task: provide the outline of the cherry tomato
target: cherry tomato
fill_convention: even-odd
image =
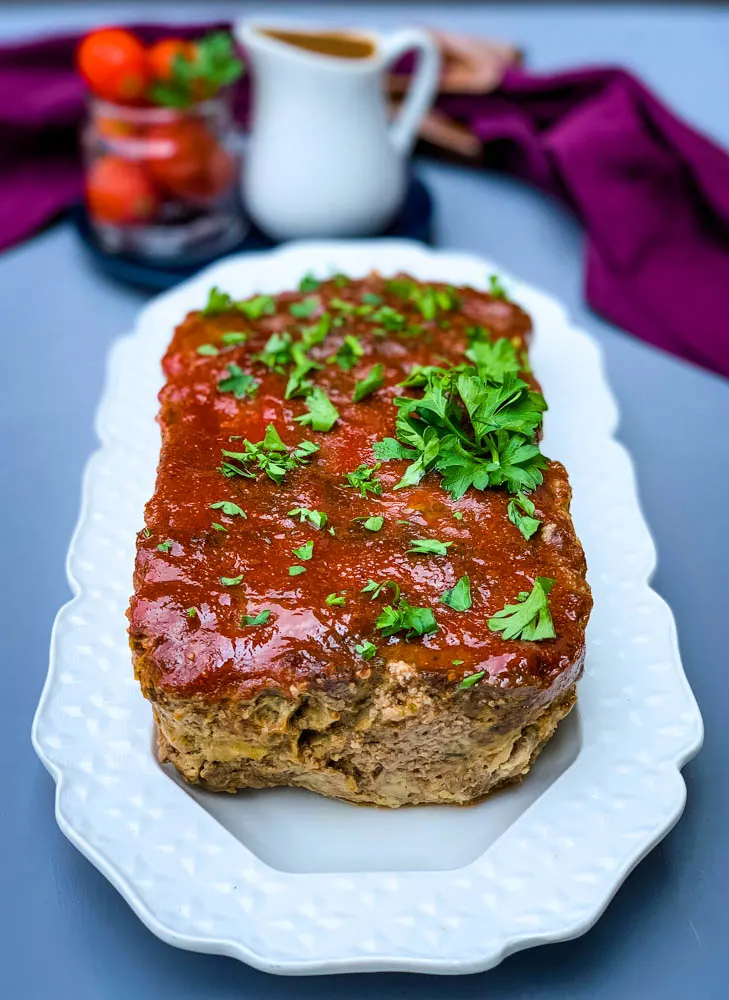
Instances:
[[[200,120],[189,118],[150,127],[147,136],[150,152],[148,167],[151,176],[168,192],[181,198],[200,198],[200,190],[212,155],[217,146],[215,138]]]
[[[86,182],[86,195],[89,211],[98,221],[123,225],[147,221],[154,215],[158,205],[158,198],[154,186],[140,165],[117,156],[107,155],[95,161],[88,171]]]
[[[77,64],[79,71],[93,92],[106,100],[124,103],[134,103],[144,99],[150,82],[150,74],[144,47],[130,32],[117,28],[109,28],[94,32],[84,38],[77,52]]]
[[[147,56],[148,67],[151,75],[158,80],[168,81],[173,78],[175,61],[178,55],[187,60],[193,60],[197,49],[193,43],[181,39],[169,38],[161,41],[152,46],[148,51]]]

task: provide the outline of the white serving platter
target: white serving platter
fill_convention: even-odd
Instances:
[[[295,974],[393,970],[461,974],[487,969],[518,949],[577,936],[592,926],[632,867],[669,831],[684,809],[685,786],[679,769],[702,745],[702,720],[682,669],[671,611],[650,586],[656,553],[638,503],[630,458],[614,438],[618,414],[593,340],[574,328],[559,303],[478,256],[435,251],[401,240],[298,242],[272,252],[229,258],[158,298],[143,310],[133,333],[114,344],[96,427],[101,444],[86,468],[81,515],[68,553],[68,575],[75,597],[59,611],[52,638],[49,673],[33,725],[34,748],[57,782],[56,817],[63,832],[107,876],[153,933],[177,947],[230,955],[269,972]],[[405,270],[419,279],[486,287],[491,272],[501,273],[512,297],[531,313],[536,329],[531,361],[550,405],[545,422],[544,451],[566,465],[574,488],[573,517],[585,548],[595,601],[578,704],[523,783],[469,808],[367,809],[289,789],[243,792],[232,798],[189,789],[155,761],[150,711],[132,675],[124,615],[131,587],[136,532],[153,487],[159,444],[156,395],[162,383],[160,360],[174,327],[189,310],[201,306],[212,283],[240,297],[292,288],[306,271],[362,276],[375,267],[386,275]]]

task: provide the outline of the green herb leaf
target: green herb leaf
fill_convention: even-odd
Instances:
[[[157,545],[157,549],[162,552],[169,553],[172,547],[173,543],[172,539],[167,539],[166,541],[162,542]]]
[[[207,317],[217,315],[232,308],[233,302],[229,294],[220,290],[216,285],[209,290],[207,302],[202,311],[203,315]]]
[[[293,554],[298,558],[304,561],[308,561],[312,559],[314,543],[313,540],[309,540],[303,545],[292,550]]]
[[[237,477],[256,478],[252,466],[263,472],[277,484],[282,482],[287,472],[306,464],[319,449],[318,445],[305,440],[292,448],[287,447],[281,439],[273,424],[268,424],[263,441],[254,443],[246,439],[242,442],[244,450],[239,452],[222,449],[224,460],[218,470],[228,478]]]
[[[215,530],[219,532],[225,533],[229,533],[227,528],[219,522],[212,522],[211,527]]]
[[[235,308],[242,312],[247,318],[254,321],[259,319],[266,315],[273,315],[275,312],[275,301],[270,295],[258,295],[246,300],[239,300],[234,303]]]
[[[309,271],[301,280],[299,283],[299,290],[303,293],[309,293],[317,291],[320,285],[320,281]]]
[[[218,354],[219,350],[214,345],[207,343],[200,345],[196,348],[196,353],[201,356],[214,356]]]
[[[314,431],[326,432],[330,430],[339,417],[339,413],[322,388],[315,387],[305,399],[305,404],[310,413],[294,418],[296,422],[305,426],[310,425]]]
[[[517,604],[507,605],[488,620],[488,626],[493,631],[502,633],[504,639],[519,639],[534,641],[555,638],[555,632],[549,606],[548,596],[555,582],[552,578],[536,577],[532,592],[523,592],[518,595]]]
[[[230,587],[235,586],[241,583],[244,577],[242,574],[236,577],[220,577],[219,581],[222,585],[226,587]]]
[[[294,577],[302,574],[306,572],[306,567],[299,565],[291,565],[288,570],[289,576]]]
[[[201,616],[199,609],[193,606],[186,609],[186,615],[191,618],[197,616],[199,620]]]
[[[457,510],[453,512],[453,518],[459,521],[463,521],[463,512],[458,510]]]
[[[209,508],[216,510],[221,510],[226,516],[238,516],[243,518],[247,518],[245,511],[232,501],[223,500],[209,504]]]
[[[360,341],[356,336],[350,335],[346,335],[343,342],[340,346],[336,353],[327,359],[329,363],[337,363],[343,370],[348,371],[352,368],[365,353]]]
[[[324,312],[315,324],[311,326],[301,328],[302,345],[306,351],[315,346],[321,344],[326,338],[332,326],[332,318],[329,313]]]
[[[280,373],[284,372],[284,366],[292,362],[292,349],[293,343],[291,334],[287,332],[281,333],[276,332],[269,338],[261,352],[253,355],[253,359]]]
[[[382,364],[376,364],[363,379],[357,381],[355,386],[353,398],[355,403],[359,402],[378,389],[384,384],[384,378],[383,376],[384,368]]]
[[[360,593],[370,593],[372,602],[378,598],[382,592],[389,587],[393,589],[394,595],[393,599],[396,603],[400,596],[400,589],[397,583],[391,580],[383,581],[379,583],[370,579]]]
[[[365,498],[368,492],[378,495],[382,494],[382,484],[376,474],[381,466],[381,462],[377,462],[374,466],[370,467],[363,463],[351,472],[343,474],[346,481],[345,488],[353,488],[359,490],[361,496]]]
[[[321,303],[318,297],[314,295],[310,295],[300,302],[291,303],[289,307],[289,311],[295,318],[310,318],[319,308]]]
[[[496,298],[508,301],[508,295],[500,280],[499,276],[495,274],[491,274],[489,278],[489,290],[491,295]]]
[[[485,676],[486,672],[482,670],[473,674],[469,675],[462,680],[458,686],[458,690],[465,690],[471,688]],[[457,661],[453,660],[454,665],[459,665],[464,662],[461,660]]]
[[[510,520],[519,530],[525,539],[529,540],[538,530],[542,523],[539,519],[534,517],[535,509],[534,503],[522,493],[518,493],[507,505],[508,516]]]
[[[147,539],[151,537],[152,533],[149,529],[145,526],[142,531],[143,536]]]
[[[453,659],[451,663],[455,666],[462,665],[465,661],[461,659]]]
[[[377,306],[382,304],[382,300],[381,296],[373,293],[365,293],[362,297],[363,303],[370,305]]]
[[[447,550],[454,543],[450,542],[445,543],[435,539],[421,539],[412,539],[411,547],[407,551],[408,553],[443,556],[447,555]]]
[[[364,519],[362,526],[367,530],[374,532],[379,532],[383,526],[384,522],[384,518],[381,516],[372,516]]]
[[[371,314],[371,321],[388,331],[393,332],[401,332],[405,330],[407,325],[406,317],[401,313],[390,306],[385,305],[379,308]]]
[[[376,654],[377,648],[374,644],[365,639],[362,643],[355,645],[355,651],[365,660],[369,660]]]
[[[225,378],[218,382],[218,390],[223,393],[232,393],[236,399],[241,399],[254,394],[258,387],[258,383],[251,375],[244,372],[241,369],[236,363],[230,362],[227,367],[229,375]]]
[[[459,579],[454,587],[446,590],[441,596],[440,601],[447,606],[459,612],[464,612],[470,609],[472,605],[470,582],[468,575],[464,575]]]
[[[334,283],[336,287],[347,287],[350,283],[350,278],[346,275],[340,272],[336,272],[331,276],[330,280]]]
[[[236,345],[244,343],[247,339],[247,333],[236,331],[229,331],[222,334],[221,339],[224,344],[228,346]]]
[[[268,621],[271,613],[270,609],[264,609],[255,616],[243,615],[241,625],[244,626],[256,626],[266,624]]]
[[[436,632],[439,628],[432,609],[423,607],[419,608],[410,606],[404,596],[400,598],[396,606],[389,605],[384,607],[377,619],[375,627],[387,637],[403,632],[406,639],[410,638],[419,637]]]
[[[291,510],[287,513],[287,517],[299,518],[300,523],[308,522],[318,529],[323,528],[327,522],[328,518],[324,512],[303,507],[299,507]]]
[[[327,596],[325,600],[325,604],[329,606],[344,606],[346,603],[346,599],[344,595],[339,595],[336,593],[332,593]]]

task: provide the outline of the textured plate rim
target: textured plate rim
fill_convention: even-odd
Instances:
[[[62,832],[110,880],[151,932],[170,944],[195,951],[230,955],[264,971],[282,974],[313,974],[370,971],[410,971],[445,974],[478,972],[491,968],[512,953],[534,945],[571,939],[587,931],[599,918],[628,874],[674,825],[683,810],[687,790],[679,769],[700,749],[703,738],[702,720],[681,665],[674,619],[666,604],[649,586],[655,566],[655,549],[637,500],[634,470],[626,449],[613,438],[617,425],[617,407],[605,379],[601,352],[590,336],[572,327],[564,309],[554,298],[508,275],[504,269],[476,255],[430,249],[409,241],[391,239],[353,242],[341,241],[298,242],[273,250],[227,258],[151,301],[142,311],[135,332],[115,344],[110,352],[102,401],[97,412],[96,431],[102,446],[91,456],[84,471],[81,510],[68,552],[67,575],[74,597],[59,610],[52,632],[49,670],[33,723],[32,738],[36,752],[56,782],[55,813]],[[363,256],[380,252],[428,260],[436,270],[444,262],[478,264],[485,275],[494,269],[523,291],[532,293],[551,308],[572,331],[590,345],[594,367],[612,412],[605,420],[605,430],[612,446],[620,453],[627,488],[642,532],[646,564],[635,576],[639,588],[652,599],[654,613],[663,616],[671,651],[671,665],[682,688],[684,735],[669,754],[657,755],[651,762],[651,772],[665,783],[666,802],[656,804],[654,821],[611,873],[610,885],[595,893],[588,908],[555,920],[551,928],[501,931],[470,954],[431,957],[392,947],[323,958],[308,958],[303,954],[276,958],[246,944],[242,937],[179,931],[160,918],[141,896],[133,879],[123,872],[111,854],[94,842],[94,829],[84,832],[64,810],[66,784],[73,785],[44,732],[44,723],[54,708],[58,693],[59,633],[85,592],[73,569],[73,555],[87,530],[92,506],[92,486],[100,458],[111,445],[103,417],[108,399],[118,391],[117,357],[124,344],[139,337],[157,310],[195,288],[211,283],[216,272],[234,267],[248,270],[265,264],[275,270],[277,259],[327,254],[335,265],[339,254],[350,255],[355,247]],[[427,881],[440,872],[406,873]],[[276,877],[284,880],[302,878],[277,872]],[[379,873],[355,873],[375,878],[384,877]],[[325,881],[335,877],[325,872],[318,879]],[[261,861],[258,866],[271,872]]]

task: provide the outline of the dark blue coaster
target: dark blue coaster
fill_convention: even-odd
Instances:
[[[217,258],[201,259],[198,254],[193,260],[177,254],[174,259],[158,261],[154,263],[144,262],[135,257],[121,254],[110,254],[99,246],[82,203],[69,209],[70,218],[95,266],[108,276],[124,283],[154,291],[164,290],[191,276]],[[421,180],[412,176],[405,201],[394,223],[380,235],[411,239],[427,243],[432,243],[433,202],[430,193]],[[236,253],[267,249],[278,245],[253,226],[239,245],[228,249],[221,257]]]

